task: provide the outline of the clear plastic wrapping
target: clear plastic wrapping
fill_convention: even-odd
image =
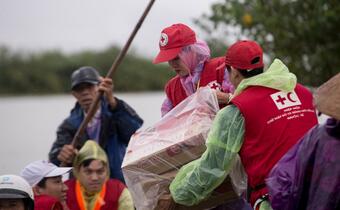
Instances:
[[[131,137],[123,162],[122,167],[125,180],[134,200],[135,205],[138,210],[145,210],[166,209],[168,208],[160,206],[159,202],[164,196],[169,195],[169,185],[180,168],[187,163],[200,157],[206,149],[205,142],[213,120],[219,108],[216,96],[213,90],[209,88],[201,88],[194,94],[190,96],[165,115],[162,119],[153,126],[138,132]]]

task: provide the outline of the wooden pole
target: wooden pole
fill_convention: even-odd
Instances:
[[[108,72],[106,76],[106,78],[112,78],[116,70],[125,56],[137,32],[141,26],[143,22],[151,8],[155,0],[150,0],[150,1],[136,25],[125,45],[116,58]],[[97,109],[97,107],[101,97],[103,96],[103,91],[99,91],[96,95],[95,99],[91,105],[87,114],[77,131],[71,143],[74,148],[78,145],[81,138],[85,130],[87,125],[90,121],[94,115]]]

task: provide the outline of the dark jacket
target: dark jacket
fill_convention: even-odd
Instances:
[[[101,99],[101,126],[99,144],[106,152],[108,156],[110,167],[110,177],[118,179],[124,182],[121,168],[121,164],[125,154],[126,148],[129,142],[131,135],[142,125],[143,121],[131,107],[122,100],[117,99],[118,105],[113,111],[105,99]],[[62,147],[66,144],[71,144],[74,136],[84,117],[84,113],[78,102],[71,111],[70,115],[66,118],[58,128],[57,133],[57,139],[53,144],[49,154],[49,160],[53,163],[59,166],[60,162],[57,157]],[[80,144],[75,147],[79,150],[84,143],[84,142],[89,139],[88,135],[86,132],[81,138]]]

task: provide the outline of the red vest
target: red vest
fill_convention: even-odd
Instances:
[[[35,195],[34,198],[34,210],[63,210],[62,204],[61,204],[57,198],[51,196],[45,195]]]
[[[224,72],[225,72],[224,68],[216,68],[220,66],[224,63],[224,57],[219,57],[210,60],[205,63],[204,68],[201,74],[199,83],[199,87],[203,87],[208,85],[212,88],[217,89],[222,87],[222,83],[224,78]],[[171,101],[173,106],[175,107],[176,106],[182,101],[188,97],[180,81],[180,77],[178,75],[173,78],[166,84],[165,91],[167,96],[170,100]]]
[[[240,151],[240,156],[248,176],[248,184],[254,190],[250,199],[252,206],[259,197],[267,192],[264,183],[267,176],[272,168],[285,153],[311,128],[318,123],[314,107],[312,101],[312,94],[304,87],[298,84],[293,92],[287,93],[282,92],[269,88],[256,86],[250,87],[245,90],[239,95],[232,99],[232,103],[238,107],[245,119],[245,129],[244,142]]]
[[[126,188],[124,184],[118,180],[114,179],[110,179],[110,180],[106,182],[106,191],[104,199],[105,203],[100,209],[103,210],[117,210],[118,208],[118,204],[119,198],[123,190]],[[65,182],[65,183],[68,187],[67,195],[67,199],[66,202],[70,210],[80,210],[80,208],[77,200],[76,193],[75,189],[76,183],[75,179],[72,179]]]

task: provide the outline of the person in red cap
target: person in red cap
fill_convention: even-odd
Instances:
[[[187,26],[179,23],[180,24],[174,24],[162,30],[159,43],[160,51],[152,63],[158,64],[156,63],[168,62],[171,68],[178,74],[165,85],[166,98],[162,105],[161,111],[163,116],[188,96],[194,93],[199,87],[208,86],[216,90],[217,97],[220,105],[222,106],[227,104],[230,92],[233,92],[234,88],[229,81],[228,72],[225,71],[224,66],[224,58],[222,57],[210,59],[210,49],[204,41],[197,39],[194,31]]]
[[[174,201],[181,204],[190,206],[198,203],[209,195],[225,178],[229,174],[235,158],[239,155],[247,175],[250,190],[248,200],[255,209],[272,209],[268,200],[268,190],[265,183],[265,179],[273,167],[288,150],[311,128],[318,123],[313,103],[313,98],[311,92],[301,85],[297,83],[297,79],[279,59],[275,59],[268,69],[263,73],[263,53],[261,48],[255,41],[243,40],[235,43],[228,48],[225,57],[226,68],[230,73],[230,80],[236,88],[229,105],[218,112],[206,141],[207,149],[201,158],[182,167],[171,184],[170,189]]]

